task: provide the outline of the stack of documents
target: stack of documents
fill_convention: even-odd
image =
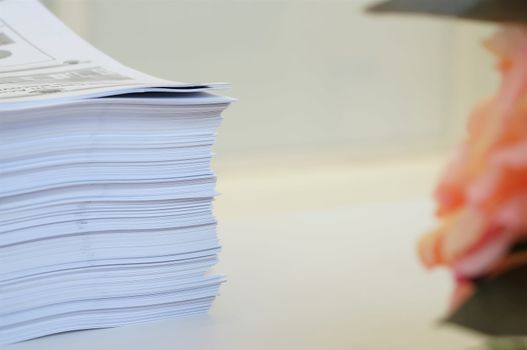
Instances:
[[[125,67],[92,47],[75,35],[36,1],[2,0],[0,7],[0,343],[10,343],[65,331],[118,326],[133,323],[206,312],[217,294],[222,277],[207,272],[216,262],[220,246],[216,237],[216,224],[212,212],[212,201],[215,194],[215,177],[210,167],[211,150],[221,118],[220,114],[232,100],[211,94],[211,90],[221,88],[222,84],[182,84],[155,78]]]

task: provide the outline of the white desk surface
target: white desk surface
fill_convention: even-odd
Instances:
[[[206,315],[112,329],[76,332],[52,336],[0,348],[16,350],[109,349],[304,349],[419,349],[436,350],[473,348],[482,341],[475,336],[450,327],[440,327],[437,321],[446,309],[451,286],[450,278],[445,271],[427,272],[422,269],[415,256],[415,240],[425,229],[433,224],[432,203],[428,195],[438,169],[438,159],[363,165],[345,164],[279,163],[259,169],[251,166],[219,168],[220,181],[219,187],[223,194],[217,201],[217,213],[220,221],[219,234],[224,247],[217,270],[228,275],[228,279],[210,313]]]

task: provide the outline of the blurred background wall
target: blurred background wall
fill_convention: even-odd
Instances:
[[[456,23],[434,19],[366,16],[361,10],[370,0],[337,0],[311,1],[289,0],[267,1],[202,0],[194,1],[155,0],[47,0],[46,4],[66,23],[94,45],[127,65],[160,77],[187,82],[227,81],[233,84],[228,94],[240,100],[227,113],[216,150],[223,158],[283,154],[339,154],[349,157],[370,159],[375,156],[410,155],[449,149],[462,133],[465,117],[475,100],[494,91],[497,78],[492,69],[492,59],[480,46],[480,41],[492,31],[492,26],[470,23]]]

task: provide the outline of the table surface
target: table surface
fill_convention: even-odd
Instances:
[[[205,315],[111,329],[65,333],[0,348],[17,350],[106,349],[356,349],[420,349],[435,350],[471,348],[482,342],[477,337],[454,328],[440,325],[438,321],[446,310],[451,283],[448,273],[440,270],[430,273],[421,267],[415,256],[415,241],[422,232],[433,225],[433,204],[428,195],[440,163],[437,157],[415,160],[356,165],[339,162],[313,166],[312,162],[264,164],[261,168],[238,165],[219,167],[221,197],[216,202],[220,237],[224,247],[216,270],[227,275],[228,280],[209,314]]]

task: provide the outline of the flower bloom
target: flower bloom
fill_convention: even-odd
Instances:
[[[493,37],[485,42],[485,46],[498,57],[498,69],[502,76],[502,83],[495,97],[488,99],[476,107],[469,119],[467,137],[448,166],[434,194],[438,204],[437,213],[440,223],[438,227],[423,237],[419,244],[419,253],[424,264],[429,267],[441,265],[451,267],[458,282],[459,295],[469,289],[464,282],[490,273],[501,265],[514,244],[527,238],[527,28],[511,26],[503,29]]]

